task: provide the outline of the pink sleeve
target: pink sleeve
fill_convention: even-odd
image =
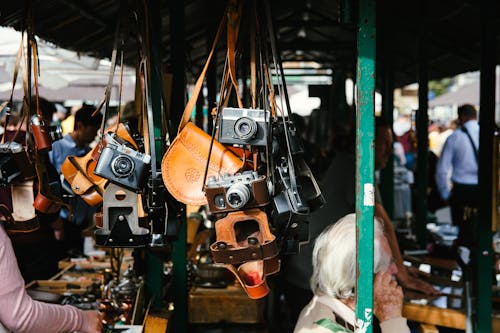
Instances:
[[[83,311],[68,305],[64,306],[51,304],[35,301],[28,296],[24,287],[24,281],[19,271],[17,263],[10,240],[2,227],[0,225],[0,322],[10,330],[21,333],[26,332],[46,333],[53,332],[71,332],[83,329],[86,320]]]

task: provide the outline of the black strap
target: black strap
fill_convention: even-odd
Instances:
[[[472,138],[469,133],[465,126],[462,126],[461,129],[467,136],[471,144],[474,151],[474,156],[477,163],[479,164],[479,155],[478,150],[475,145]]]

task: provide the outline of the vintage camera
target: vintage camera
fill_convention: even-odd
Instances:
[[[224,108],[221,113],[218,135],[218,142],[225,144],[250,145],[255,146],[266,146],[268,141],[269,126],[270,120],[270,112],[265,110],[234,108]]]
[[[35,146],[38,151],[47,151],[51,150],[52,146],[52,142],[47,128],[44,121],[41,116],[36,114],[31,117],[30,123],[35,143]]]
[[[49,133],[49,135],[52,141],[53,142],[57,141],[63,138],[63,136],[62,127],[59,125],[52,125],[48,127]]]
[[[109,133],[105,137],[106,144],[101,153],[94,172],[98,176],[106,178],[112,182],[132,190],[137,191],[142,187],[145,174],[151,159],[150,155],[143,154],[135,150],[128,146],[116,136]]]
[[[273,123],[273,142],[272,147],[273,155],[284,155],[288,152],[288,144],[290,149],[290,152],[293,156],[304,153],[303,145],[295,126],[291,120],[285,120],[279,119]],[[287,140],[286,136],[288,136],[288,143],[287,145]]]
[[[0,144],[0,185],[5,186],[10,184],[14,181],[23,181],[31,179],[34,177],[34,172],[33,167],[25,149],[21,144],[14,142],[10,142],[6,143]]]
[[[221,175],[218,180],[216,177],[209,177],[208,181],[205,187],[205,192],[207,199],[209,209],[211,213],[217,213],[228,212],[256,207],[260,207],[268,204],[269,200],[266,178],[263,174],[259,176],[257,172],[253,171],[245,171],[239,175],[239,173],[232,176],[228,175]]]
[[[309,243],[310,239],[309,231],[309,221],[303,216],[294,216],[289,223],[288,227],[285,231],[281,231],[282,235],[282,239],[280,253],[283,255],[298,254],[302,245]]]

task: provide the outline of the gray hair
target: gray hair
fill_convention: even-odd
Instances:
[[[334,224],[327,227],[317,238],[315,242],[312,259],[313,263],[313,274],[311,278],[311,288],[315,295],[324,294],[340,299],[347,299],[354,296],[356,284],[356,214],[350,214],[345,216]],[[374,273],[378,272],[388,268],[390,264],[391,258],[382,253],[380,243],[380,238],[384,236],[383,225],[379,219],[375,218],[374,229]]]

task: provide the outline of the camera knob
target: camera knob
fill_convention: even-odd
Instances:
[[[227,248],[227,244],[224,242],[219,242],[217,246],[219,250],[225,250]]]

